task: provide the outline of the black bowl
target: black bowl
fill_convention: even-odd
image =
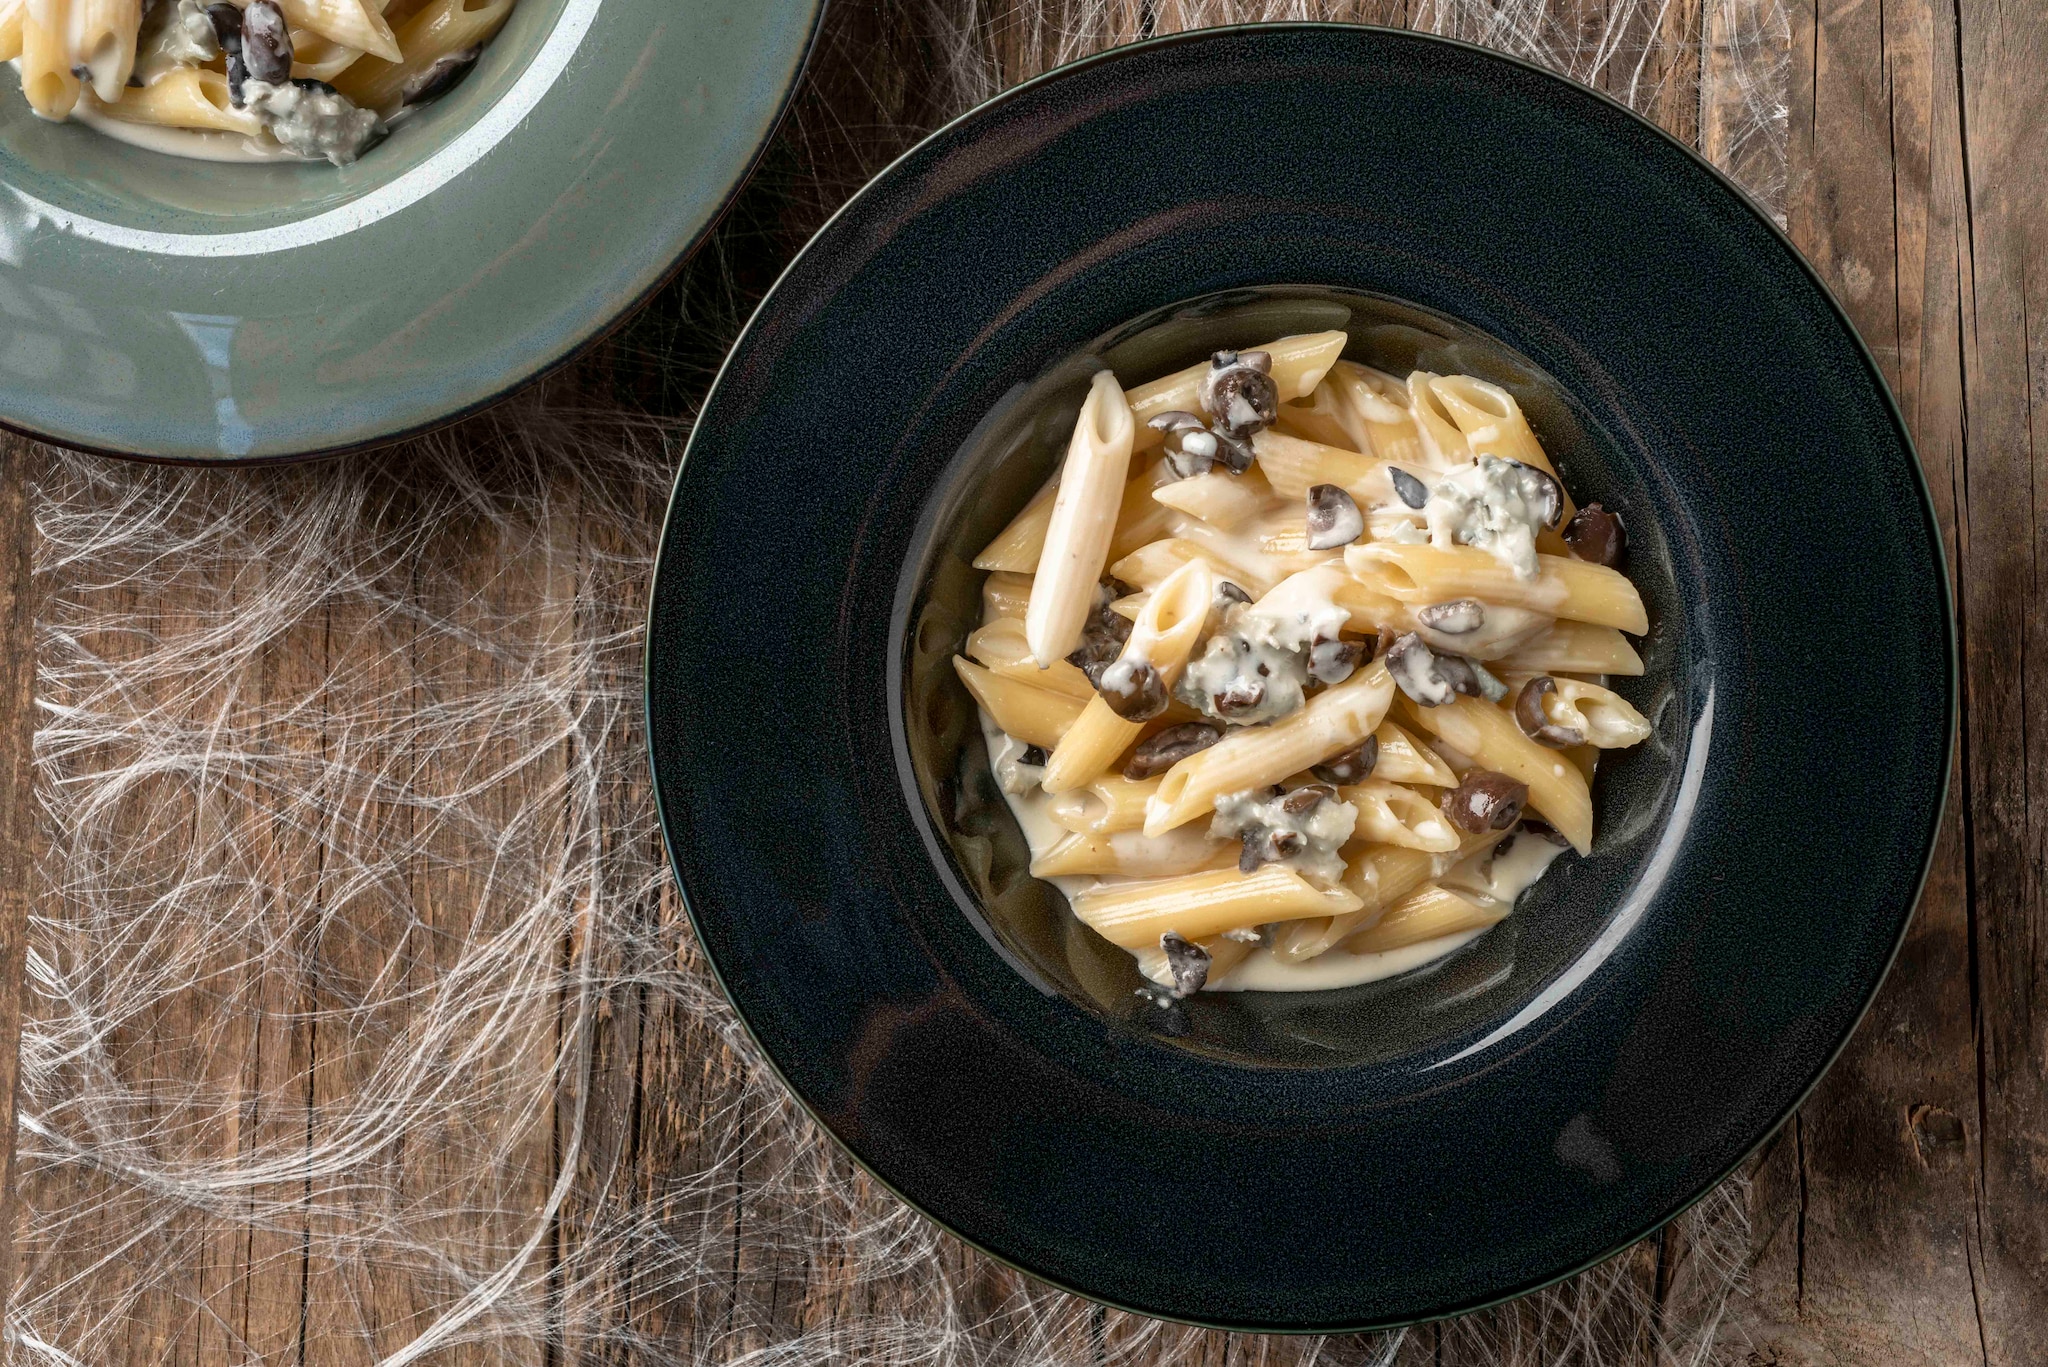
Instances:
[[[1118,50],[1022,87],[933,136],[860,194],[794,262],[743,335],[705,407],[677,483],[651,606],[647,706],[663,825],[697,932],[743,1020],[798,1096],[877,1178],[966,1239],[1048,1281],[1145,1313],[1231,1327],[1310,1331],[1377,1327],[1457,1312],[1538,1286],[1627,1245],[1694,1201],[1786,1116],[1840,1047],[1880,982],[1919,890],[1943,801],[1956,689],[1942,554],[1911,446],[1874,365],[1823,288],[1763,215],[1687,150],[1605,98],[1527,66],[1447,41],[1362,27],[1283,25],[1185,35]],[[1361,360],[1481,374],[1516,391],[1575,493],[1626,510],[1653,628],[1631,697],[1657,723],[1654,741],[1602,771],[1596,852],[1543,880],[1511,920],[1424,972],[1335,994],[1209,994],[1176,1009],[1150,1006],[1130,969],[1022,871],[1022,840],[989,784],[965,697],[945,667],[977,613],[971,557],[1057,459],[1085,369],[1107,363],[1137,381],[1223,346],[1335,324]]]

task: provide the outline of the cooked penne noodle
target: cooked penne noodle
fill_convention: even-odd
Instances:
[[[276,0],[293,30],[302,29],[390,63],[402,62],[401,44],[381,14],[381,5],[374,8],[360,0]],[[474,42],[488,37],[509,10],[511,0],[490,0],[477,11],[467,10],[465,0],[439,0],[434,8],[448,12],[442,27],[473,31],[481,26],[473,16],[497,11],[496,20]],[[469,44],[457,43],[435,53],[435,57]],[[363,100],[358,103],[377,108],[383,101]],[[416,41],[413,51],[420,55],[425,49]],[[398,94],[394,84],[391,94]]]
[[[1592,840],[1592,811],[1590,791],[1582,772],[1556,751],[1545,748],[1524,734],[1506,710],[1469,697],[1459,697],[1446,705],[1431,707],[1407,704],[1407,717],[1482,768],[1503,774],[1528,786],[1528,805],[1555,827],[1581,855],[1590,852]]]
[[[1005,733],[1026,744],[1051,749],[1080,716],[1085,705],[1078,699],[1001,675],[957,657],[953,661],[958,674],[976,700]]]
[[[101,101],[111,102],[120,99],[135,65],[137,37],[141,22],[141,0],[70,0],[69,37],[73,71]]]
[[[1342,488],[1362,506],[1387,503],[1396,496],[1388,472],[1389,462],[1348,450],[1267,430],[1252,438],[1258,466],[1275,492],[1289,498],[1301,498],[1315,485],[1331,484]]]
[[[1271,501],[1274,491],[1255,470],[1238,477],[1219,470],[1213,470],[1205,474],[1161,485],[1149,491],[1149,498],[1166,508],[1195,518],[1225,532],[1230,532],[1259,516]]]
[[[1457,777],[1443,759],[1418,741],[1395,722],[1390,720],[1382,722],[1374,733],[1378,743],[1377,763],[1370,777],[1394,783],[1447,788],[1457,786]]]
[[[1344,563],[1368,589],[1411,604],[1426,605],[1468,598],[1524,608],[1562,618],[1616,628],[1639,636],[1648,632],[1647,615],[1634,585],[1618,571],[1587,562],[1550,555],[1538,555],[1539,572],[1534,579],[1522,580],[1498,558],[1479,548],[1375,543],[1348,547]]]
[[[1342,332],[1336,331],[1285,337],[1257,347],[1242,349],[1266,352],[1272,359],[1271,374],[1283,402],[1309,395],[1341,353],[1349,338]],[[1131,390],[1130,403],[1138,428],[1137,450],[1148,450],[1162,443],[1164,435],[1146,425],[1150,419],[1168,411],[1196,411],[1201,380],[1211,367],[1209,362],[1202,362]]]
[[[1234,844],[1210,839],[1197,828],[1183,828],[1154,839],[1135,829],[1105,834],[1082,832],[1068,835],[1031,863],[1030,871],[1033,877],[1045,878],[1086,876],[1149,879],[1236,868],[1238,854]]]
[[[1633,705],[1603,686],[1569,678],[1553,678],[1553,690],[1541,698],[1539,705],[1551,724],[1584,735],[1586,744],[1598,749],[1624,748],[1636,745],[1648,738],[1651,730],[1649,722]]]
[[[1274,956],[1289,962],[1301,962],[1317,957],[1380,919],[1386,909],[1425,883],[1443,877],[1472,856],[1499,843],[1505,832],[1496,832],[1481,836],[1467,836],[1456,850],[1434,853],[1390,845],[1355,846],[1347,851],[1347,868],[1342,884],[1362,899],[1359,910],[1322,921],[1302,920],[1273,929]]]
[[[1178,762],[1168,771],[1148,810],[1145,832],[1157,835],[1212,811],[1220,795],[1265,787],[1359,744],[1385,719],[1395,685],[1382,662],[1357,671],[1347,682],[1327,689],[1294,713],[1266,727],[1237,729],[1214,745]]]
[[[119,104],[107,106],[103,112],[116,119],[185,129],[219,131],[254,135],[261,130],[261,121],[247,110],[232,107],[225,75],[205,68],[180,67],[172,70],[142,90],[131,90]]]
[[[1542,634],[1500,657],[1499,663],[1503,670],[1530,673],[1570,673],[1639,676],[1644,672],[1643,660],[1618,629],[1576,621],[1558,621]]]
[[[1375,778],[1339,789],[1341,797],[1358,809],[1356,836],[1369,841],[1434,853],[1455,851],[1461,843],[1461,834],[1442,813],[1434,797],[1397,783]]]
[[[1057,477],[1047,482],[1031,500],[972,562],[975,569],[1032,575],[1038,566],[1058,489],[1058,481]]]
[[[1103,774],[1083,787],[1063,792],[1047,805],[1047,812],[1056,823],[1073,832],[1105,835],[1121,831],[1142,829],[1144,822],[1146,803],[1159,787],[1161,779],[1130,780],[1114,774]]]
[[[1103,671],[1103,688],[1117,687],[1119,674],[1128,678],[1133,670],[1154,670],[1168,690],[1177,679],[1209,617],[1214,580],[1206,564],[1199,560],[1188,563],[1160,585],[1136,620],[1119,658]],[[1084,711],[1062,738],[1047,762],[1041,786],[1048,795],[1075,789],[1098,777],[1121,754],[1139,739],[1144,723],[1122,718],[1100,694],[1088,700]]]
[[[23,14],[26,0],[0,0],[0,61],[12,61],[21,55]]]
[[[1384,912],[1373,924],[1342,941],[1341,948],[1356,954],[1381,953],[1467,931],[1491,927],[1507,915],[1507,907],[1485,907],[1436,885],[1427,885],[1412,892]]]
[[[1470,376],[1437,376],[1430,381],[1429,390],[1465,436],[1472,456],[1488,455],[1532,465],[1556,477],[1557,471],[1537,439],[1517,401],[1505,389]],[[1538,535],[1538,548],[1545,553],[1564,555],[1568,549],[1556,529],[1546,529]],[[1563,496],[1562,520],[1568,521],[1577,509],[1560,482],[1559,489]]]
[[[64,119],[77,104],[82,84],[74,72],[69,39],[71,0],[26,0],[22,16],[20,61],[23,92],[34,112],[45,119]]]
[[[982,594],[984,622],[1013,617],[1021,623],[1028,609],[1031,581],[1027,574],[996,572],[988,575],[983,584]]]
[[[1163,460],[1155,460],[1126,483],[1109,554],[1111,562],[1118,561],[1147,543],[1170,537],[1181,520],[1174,510],[1156,501],[1153,496],[1155,490],[1172,481],[1173,476]]]
[[[403,58],[393,61],[375,50],[343,75],[342,91],[367,107],[384,108],[395,103],[406,84],[439,59],[488,41],[509,17],[512,0],[481,0],[472,7],[472,0],[430,0],[405,21],[395,37]]]
[[[1260,596],[1285,576],[1275,568],[1266,568],[1225,559],[1211,549],[1184,537],[1175,537],[1147,544],[1110,566],[1111,576],[1135,588],[1152,590],[1188,563],[1199,560],[1208,566],[1214,579],[1231,581],[1255,596]]]
[[[1075,698],[1085,704],[1096,696],[1083,671],[1066,661],[1058,661],[1041,671],[1025,643],[1023,621],[1013,618],[1002,618],[984,625],[969,636],[965,652],[994,673],[1006,676]]]
[[[1132,949],[1156,946],[1168,931],[1195,941],[1227,931],[1312,917],[1344,914],[1357,908],[1358,897],[1343,888],[1319,889],[1291,869],[1270,864],[1248,875],[1233,868],[1164,879],[1102,886],[1073,898],[1074,913],[1086,924],[1117,945]]]
[[[1096,596],[1122,500],[1132,449],[1134,430],[1132,412],[1113,374],[1098,371],[1079,415],[1062,472],[1035,575],[1025,628],[1034,656],[1043,664],[1066,657],[1077,645]]]

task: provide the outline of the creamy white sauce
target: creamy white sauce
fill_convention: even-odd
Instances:
[[[1523,579],[1534,579],[1539,569],[1534,538],[1544,525],[1541,512],[1525,497],[1523,471],[1518,465],[1484,454],[1472,462],[1443,473],[1431,487],[1423,512],[1432,543],[1444,548],[1462,544],[1489,551]]]
[[[241,163],[310,161],[266,140],[227,131],[180,129],[116,119],[89,106],[82,98],[70,118],[97,132],[124,143],[160,153],[204,161]]]
[[[1338,853],[1355,831],[1358,814],[1356,808],[1345,801],[1319,800],[1308,812],[1298,814],[1285,809],[1282,798],[1266,798],[1256,789],[1219,795],[1208,831],[1212,839],[1225,840],[1240,839],[1246,831],[1260,829],[1291,832],[1302,837],[1303,845],[1297,853],[1276,861],[1327,887],[1341,881],[1347,865]]]
[[[1335,640],[1350,619],[1349,610],[1335,603],[1334,595],[1348,576],[1341,568],[1326,566],[1299,571],[1281,582],[1255,603],[1234,604],[1200,655],[1188,663],[1176,688],[1176,697],[1207,716],[1240,726],[1280,720],[1304,705],[1309,650],[1316,641]],[[1254,684],[1264,692],[1255,706],[1224,712],[1216,707],[1217,696]]]

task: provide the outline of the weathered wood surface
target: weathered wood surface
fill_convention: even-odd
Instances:
[[[1754,1163],[1752,1264],[1721,1338],[1734,1360],[1762,1364],[2035,1364],[2048,1361],[2048,1029],[2042,825],[2030,813],[2033,780],[2048,782],[2048,728],[2031,726],[2031,698],[2048,696],[2035,441],[2048,442],[2048,307],[2038,308],[2048,276],[2048,11],[2028,0],[1807,0],[1794,4],[1789,231],[1841,297],[1897,391],[1934,491],[1955,578],[1965,662],[1964,739],[1935,870],[1901,957],[1873,1012],[1832,1074]],[[844,0],[833,17],[796,120],[707,259],[584,373],[671,412],[686,408],[716,355],[688,355],[685,368],[638,366],[631,349],[690,334],[696,315],[754,297],[812,224],[876,162],[878,127],[914,132],[941,113],[919,71],[943,45],[908,9]],[[747,1174],[790,1157],[768,1149],[737,1165],[730,1190],[696,1194],[701,1218],[727,1230],[730,1262],[669,1295],[656,1266],[584,1292],[599,1320],[563,1332],[573,1357],[633,1359],[635,1342],[658,1342],[668,1359],[726,1361],[800,1335],[841,1350],[834,1325],[891,1309],[843,1275],[845,1253],[822,1235],[814,1246],[747,1237]],[[745,1129],[705,1123],[711,1112],[764,1105],[721,1040],[674,1004],[646,995],[604,1018],[585,1098],[594,1121],[579,1160],[593,1177],[625,1173],[652,1195],[710,1166],[706,1145]],[[228,1240],[195,1262],[190,1277],[219,1282],[217,1323],[146,1301],[135,1307],[128,1362],[359,1361],[363,1325],[388,1352],[416,1326],[418,1307],[381,1302],[377,1285],[305,1300],[318,1278],[318,1230],[307,1230],[300,1271],[287,1250]],[[14,550],[0,566],[0,972],[0,1094],[10,1097],[32,819],[25,775],[32,626],[25,573],[24,447],[0,437],[0,533]],[[1726,163],[1758,154],[1732,136],[1749,123],[1728,72],[1729,35],[1770,20],[1769,0],[1672,0],[1654,21],[1697,55],[1601,74],[1605,89],[1650,81],[1657,118]],[[506,611],[566,612],[578,546],[509,545],[482,535],[450,537],[433,562],[453,570],[426,592],[498,594]],[[1041,26],[1009,25],[1002,82],[1059,56],[1202,19],[1202,6],[1132,2]],[[264,1091],[263,1074],[312,1077],[308,1108],[344,1095],[353,1080],[324,1068],[317,1031],[264,1039],[260,1030],[190,1061]],[[342,653],[364,649],[361,624],[336,616],[295,628],[246,688],[282,695],[316,689]],[[1015,1277],[944,1241],[930,1270],[964,1290],[968,1308],[1001,1323]],[[1144,1324],[1083,1309],[1051,1326],[1048,1343],[1085,1362],[1144,1339]],[[1615,1272],[1656,1305],[1686,1294],[1686,1252],[1670,1235],[1627,1254]],[[1176,1335],[1164,1340],[1201,1363],[1302,1360],[1311,1347]],[[1450,1325],[1411,1334],[1402,1362],[1481,1362],[1477,1340]],[[426,925],[336,951],[365,976],[434,939]],[[318,883],[318,842],[278,821],[266,856]],[[565,1149],[560,1135],[537,1134],[516,1152],[539,1202]],[[193,1020],[161,1019],[136,1047],[175,1055],[204,1033]],[[1411,23],[1419,6],[1392,1],[1320,9],[1332,17]],[[399,1186],[455,1179],[424,1152],[388,1179]],[[420,888],[420,905],[467,905],[474,890]],[[593,1215],[570,1206],[555,1237],[579,1239]],[[271,1111],[248,1121],[287,1134],[306,1117]],[[138,621],[176,617],[177,602],[136,602]],[[1325,1361],[1366,1360],[1364,1343],[1325,1346]],[[1602,30],[1606,6],[1580,6],[1590,38]]]

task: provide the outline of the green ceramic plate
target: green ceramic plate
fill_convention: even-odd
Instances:
[[[110,453],[176,461],[271,461],[390,440],[480,407],[567,357],[654,289],[715,222],[768,140],[798,79],[824,0],[522,0],[467,81],[351,166],[206,164],[130,147],[74,124],[47,124],[32,116],[9,69],[0,68],[0,421],[40,438]]]

